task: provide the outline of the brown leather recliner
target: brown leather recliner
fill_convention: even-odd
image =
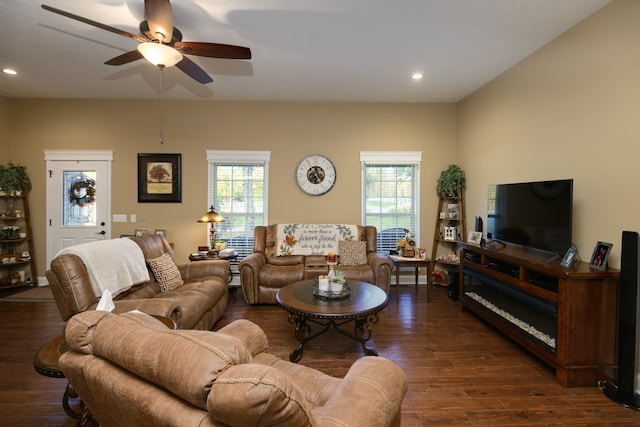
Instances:
[[[369,356],[356,360],[343,379],[332,377],[312,368],[280,359],[267,352],[268,342],[265,334],[259,326],[247,320],[237,320],[216,332],[168,329],[159,321],[142,313],[115,314],[97,311],[87,311],[74,316],[66,324],[65,335],[69,350],[60,357],[60,366],[70,384],[101,427],[188,426],[319,426],[399,426],[401,421],[401,405],[407,389],[406,375],[396,364],[385,358]]]
[[[329,269],[326,257],[314,255],[309,256],[297,255],[277,256],[277,225],[273,224],[266,226],[257,226],[254,230],[254,242],[253,253],[239,263],[241,286],[247,304],[275,304],[277,291],[281,288],[297,281],[316,278],[320,275],[327,274]],[[359,240],[366,241],[366,249],[367,265],[339,265],[335,268],[344,271],[346,279],[356,280],[374,284],[388,293],[390,288],[391,272],[394,264],[386,257],[377,253],[377,231],[375,226],[358,226]]]
[[[227,261],[216,260],[176,264],[185,283],[176,289],[168,292],[161,292],[153,273],[149,271],[150,281],[134,286],[130,289],[114,297],[115,313],[137,310],[150,314],[170,318],[175,322],[179,329],[199,329],[210,330],[226,310],[228,302],[228,277],[229,265]],[[80,257],[74,254],[61,254],[51,261],[50,269],[45,273],[63,321],[78,313],[88,310],[95,310],[99,301],[93,289],[87,269]],[[151,234],[131,238],[142,250],[145,260],[155,258],[165,253],[169,254],[175,262],[175,255],[170,245],[163,236]]]

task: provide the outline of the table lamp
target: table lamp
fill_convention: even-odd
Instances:
[[[211,206],[209,211],[204,214],[197,222],[202,223],[207,223],[211,225],[209,225],[210,239],[210,249],[213,250],[215,246],[215,236],[216,232],[215,223],[222,222],[224,221],[224,218],[218,213],[214,211],[213,206]]]

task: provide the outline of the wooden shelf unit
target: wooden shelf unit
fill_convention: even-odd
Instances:
[[[25,190],[21,195],[5,196],[0,196],[0,232],[0,258],[5,259],[13,258],[14,262],[0,262],[0,289],[4,289],[22,286],[37,286],[37,274],[34,256],[33,236],[32,236],[28,198],[28,194]],[[14,235],[6,236],[3,230],[7,227],[19,227],[20,232],[25,233],[26,237],[19,237]],[[20,256],[24,252],[29,252],[30,258],[24,259]],[[24,281],[20,277],[19,272],[24,272]],[[20,215],[15,215],[16,209],[20,211]]]
[[[560,258],[551,260],[549,255],[518,246],[494,244],[481,247],[466,243],[461,243],[461,254],[459,296],[462,308],[470,310],[555,369],[557,382],[564,387],[596,386],[600,379],[614,380],[617,366],[617,339],[619,270],[598,271],[590,269],[588,263],[581,262],[570,269],[559,267]],[[503,311],[511,312],[518,320],[529,319],[524,326],[506,318]],[[494,305],[484,304],[479,300],[489,301]],[[553,338],[550,345],[546,338]],[[526,326],[534,326],[533,331]]]
[[[465,240],[466,232],[465,209],[464,189],[460,189],[459,197],[439,197],[438,207],[437,209],[431,257],[433,264],[432,270],[445,270],[447,272],[458,269],[459,263],[438,260],[438,257],[452,252],[458,254],[458,243]],[[456,227],[456,234],[453,239],[445,239],[444,227]],[[449,209],[450,205],[458,205],[457,213],[457,217],[449,217]],[[443,286],[447,286],[449,281],[436,281],[432,276],[429,283]]]

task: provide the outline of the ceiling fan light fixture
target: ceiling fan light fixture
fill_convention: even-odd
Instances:
[[[231,59],[251,59],[251,51],[248,47],[205,42],[190,42],[182,40],[182,32],[173,26],[173,15],[171,9],[170,0],[144,0],[144,20],[139,23],[139,34],[134,34],[124,30],[87,18],[43,4],[40,6],[45,10],[112,33],[138,41],[137,50],[127,52],[105,62],[106,65],[123,65],[144,58],[161,69],[180,64],[178,68],[190,77],[202,84],[212,83],[212,79],[199,65],[183,56],[185,54],[212,58]]]
[[[175,65],[183,59],[183,55],[175,49],[169,46],[160,43],[152,42],[146,42],[138,44],[137,49],[148,61],[157,66],[170,67]]]

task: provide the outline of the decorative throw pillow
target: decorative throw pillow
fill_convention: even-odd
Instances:
[[[180,273],[171,256],[166,252],[156,258],[147,260],[148,263],[160,287],[161,292],[167,292],[176,289],[184,283]]]
[[[367,265],[366,248],[366,241],[343,240],[338,242],[339,256],[340,256],[339,263],[341,265]]]

